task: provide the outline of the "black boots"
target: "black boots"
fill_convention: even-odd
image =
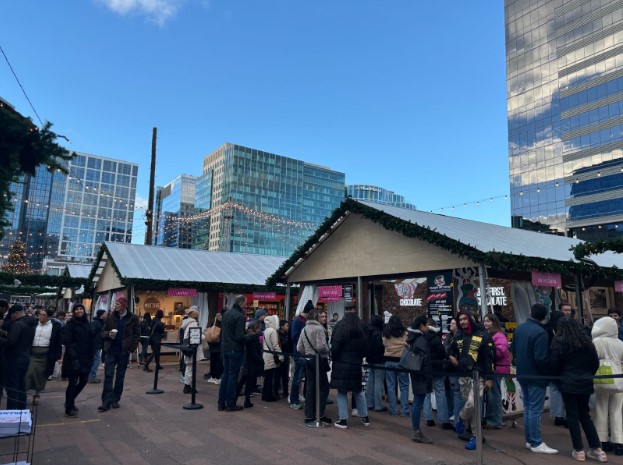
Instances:
[[[153,358],[153,352],[152,354],[148,354],[144,361],[143,371],[150,372],[152,371],[149,367],[149,365]]]
[[[183,391],[184,394],[192,394],[192,387],[189,385],[185,384]],[[195,389],[195,394],[198,393],[197,389],[196,391]]]

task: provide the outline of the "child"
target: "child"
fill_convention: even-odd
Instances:
[[[257,378],[262,373],[264,364],[263,357],[263,352],[262,345],[260,341],[261,327],[259,319],[251,322],[247,330],[247,334],[245,344],[245,353],[243,365],[242,376],[238,384],[238,397],[241,393],[242,387],[245,386],[245,397],[244,408],[251,408],[253,405],[250,400],[251,395],[257,386]]]

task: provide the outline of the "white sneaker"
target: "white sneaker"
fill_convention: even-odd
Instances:
[[[221,381],[220,379],[214,379],[213,383],[217,385],[220,385]]]
[[[353,410],[352,408],[351,416],[356,417],[360,416],[358,415],[358,411],[355,407]]]
[[[453,415],[449,418],[449,422],[454,422],[455,420],[455,416]]]
[[[535,447],[531,447],[530,450],[535,453],[549,454],[551,455],[555,454],[558,454],[558,450],[551,448],[550,447],[545,444],[547,443],[542,442],[539,446]]]
[[[305,398],[301,393],[299,396],[299,402],[305,402]]]
[[[531,444],[528,442],[526,442],[525,445],[526,449],[531,449]]]

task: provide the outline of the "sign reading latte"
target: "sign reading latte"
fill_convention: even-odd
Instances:
[[[143,306],[145,311],[155,311],[159,309],[160,309],[160,304],[159,300],[153,297],[149,297],[145,299]]]

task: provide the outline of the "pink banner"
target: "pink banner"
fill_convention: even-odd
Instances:
[[[252,299],[255,300],[277,300],[277,297],[276,292],[253,292],[252,295]]]
[[[623,292],[623,281],[616,281],[614,283],[616,293],[617,292]]]
[[[188,288],[169,288],[168,291],[168,296],[175,297],[194,297],[198,294],[197,293],[196,289]]]
[[[550,273],[546,272],[532,271],[532,284],[535,286],[552,287],[561,288],[561,275],[558,273]]]
[[[319,300],[328,301],[339,301],[342,296],[342,288],[341,284],[336,286],[319,286]]]

